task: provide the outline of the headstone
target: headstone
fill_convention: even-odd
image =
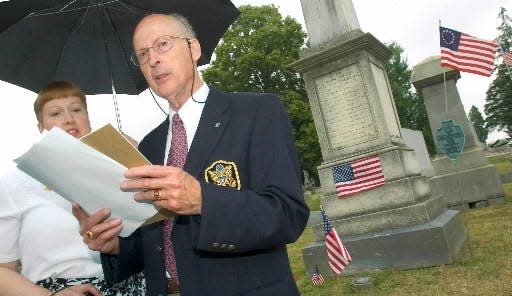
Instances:
[[[434,175],[434,169],[433,169],[428,151],[422,132],[420,131],[403,128],[401,128],[402,135],[406,145],[414,150],[415,156],[419,164],[421,173],[424,176],[430,177]]]
[[[494,165],[490,164],[485,156],[484,145],[480,143],[472,125],[467,117],[457,89],[456,83],[460,76],[459,71],[441,67],[439,55],[425,59],[413,67],[412,83],[423,96],[436,147],[436,155],[432,161],[435,174],[429,181],[434,195],[445,195],[449,207],[460,208],[473,207],[478,201],[486,201],[490,204],[504,202],[504,193],[500,177]],[[450,143],[443,141],[444,137],[439,138],[435,133],[445,125],[448,119],[459,125],[464,135],[463,149],[455,161],[451,155],[456,152],[449,149]],[[453,145],[457,135],[453,134],[451,140]]]
[[[318,168],[321,190],[324,196],[322,204],[332,223],[348,248],[353,260],[343,274],[349,274],[372,269],[394,268],[413,268],[450,263],[465,239],[464,222],[458,211],[448,211],[443,196],[432,195],[426,177],[421,175],[419,165],[412,149],[406,145],[403,139],[384,64],[391,54],[387,47],[370,34],[360,31],[351,0],[321,0],[315,1],[301,0],[311,46],[302,51],[300,60],[289,66],[300,73],[304,79],[321,147],[323,162]],[[342,199],[337,198],[332,170],[337,166],[370,156],[376,156],[380,159],[386,183],[382,186]],[[317,223],[313,228],[315,242],[302,250],[306,271],[311,272],[317,264],[321,270],[329,270],[322,225]]]
[[[500,176],[502,183],[512,183],[512,173],[505,173],[501,175]]]

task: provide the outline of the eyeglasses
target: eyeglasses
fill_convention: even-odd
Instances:
[[[154,41],[153,46],[141,49],[135,52],[131,56],[131,61],[134,65],[138,67],[145,64],[149,61],[149,50],[152,49],[160,55],[165,53],[172,49],[174,45],[173,39],[183,39],[188,41],[186,42],[190,42],[190,38],[169,35],[165,35],[160,37]]]

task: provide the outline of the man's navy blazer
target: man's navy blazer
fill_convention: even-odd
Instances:
[[[178,217],[172,234],[179,277],[181,296],[204,295],[299,295],[290,267],[285,244],[294,242],[304,230],[309,214],[301,189],[301,176],[296,149],[287,112],[278,97],[268,94],[244,93],[222,93],[211,88],[195,135],[190,148],[184,170],[199,180],[202,194],[202,215]],[[140,228],[129,237],[121,239],[119,256],[102,256],[106,280],[116,282],[144,270],[147,286],[147,295],[166,295],[166,280],[163,253],[162,222]],[[168,118],[141,141],[138,149],[154,164],[163,164],[169,124]]]

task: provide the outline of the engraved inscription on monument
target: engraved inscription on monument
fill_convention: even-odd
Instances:
[[[381,102],[384,113],[384,118],[389,132],[391,136],[400,137],[399,125],[399,120],[395,114],[395,111],[393,105],[393,100],[391,96],[390,91],[388,88],[388,84],[386,81],[384,70],[372,63],[371,67],[376,84],[378,94],[381,99]]]
[[[330,149],[341,149],[357,145],[374,139],[377,135],[377,131],[372,116],[368,99],[368,94],[365,88],[362,76],[357,65],[353,64],[339,70],[328,73],[315,79],[315,86],[321,111],[323,115],[324,127],[326,131]]]

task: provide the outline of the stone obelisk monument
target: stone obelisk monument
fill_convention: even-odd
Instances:
[[[412,268],[450,263],[466,238],[463,217],[455,210],[447,210],[444,196],[432,195],[426,176],[421,176],[419,166],[412,149],[406,146],[401,135],[400,126],[384,65],[391,54],[387,47],[370,34],[361,31],[352,2],[348,0],[301,0],[302,6],[311,47],[302,51],[300,60],[289,66],[300,73],[304,79],[322,151],[323,161],[318,168],[323,196],[322,204],[333,225],[341,236],[352,257],[353,261],[345,271],[346,274],[389,267],[402,268]],[[386,183],[382,186],[341,199],[337,198],[333,176],[333,167],[369,156],[378,156],[381,162]],[[323,273],[329,270],[321,223],[313,226],[315,242],[303,249],[303,257],[307,273],[311,272],[317,264]]]
[[[467,117],[457,89],[456,82],[460,77],[459,71],[440,67],[440,56],[434,56],[426,59],[413,67],[412,83],[423,96],[434,138],[436,149],[436,155],[432,162],[436,175],[430,179],[431,186],[433,194],[445,195],[449,207],[464,207],[504,202],[504,192],[499,175],[494,165],[490,164],[485,156],[484,147],[479,141],[472,125]],[[442,153],[437,142],[436,133],[444,119],[451,119],[463,128],[465,137],[464,148],[456,163]]]

